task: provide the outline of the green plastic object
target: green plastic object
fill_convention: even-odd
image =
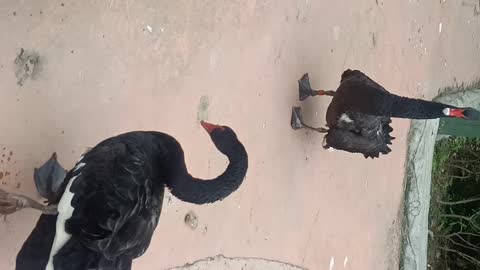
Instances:
[[[476,120],[472,121],[452,118],[442,118],[440,120],[438,134],[447,135],[457,136],[472,137],[480,138],[480,121]]]

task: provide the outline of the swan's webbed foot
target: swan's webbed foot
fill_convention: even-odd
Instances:
[[[309,129],[320,133],[327,133],[328,129],[320,127],[315,128],[308,125],[304,123],[301,112],[301,108],[299,107],[294,107],[292,108],[291,121],[291,128],[295,130],[303,128]]]
[[[308,98],[308,97],[317,95],[316,91],[312,90],[311,85],[310,87],[309,77],[308,73],[305,73],[298,82],[299,90],[299,100],[302,101]]]
[[[301,108],[299,107],[292,107],[291,120],[291,126],[294,130],[303,128],[303,121],[301,113]]]
[[[48,160],[40,167],[34,169],[34,180],[37,190],[39,194],[50,202],[51,202],[58,198],[58,193],[63,182],[67,172],[58,162],[56,153],[53,153],[49,160]]]

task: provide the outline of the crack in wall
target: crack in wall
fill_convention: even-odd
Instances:
[[[306,270],[308,269],[288,263],[270,259],[250,257],[227,257],[221,254],[218,255],[197,260],[192,263],[188,263],[182,266],[173,267],[166,270],[195,270],[212,269],[247,270]]]

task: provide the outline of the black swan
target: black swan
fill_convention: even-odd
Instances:
[[[58,216],[38,207],[43,213],[17,256],[16,270],[86,270],[126,270],[131,269],[132,260],[142,255],[148,247],[159,219],[165,187],[169,188],[172,194],[181,200],[197,204],[211,203],[223,199],[239,188],[245,177],[248,166],[248,158],[246,150],[232,129],[226,126],[213,125],[202,121],[202,125],[209,134],[217,149],[228,157],[229,165],[221,175],[211,180],[203,180],[193,177],[188,173],[182,148],[174,138],[166,134],[152,131],[138,131],[122,134],[103,141],[83,155],[72,170],[68,171],[59,193],[53,189],[53,185],[41,184],[51,190],[49,194],[62,194],[49,203],[58,206]],[[58,175],[51,173],[38,180],[43,181],[51,180]],[[12,204],[18,205],[18,201],[13,200]],[[53,168],[62,169],[56,164]]]
[[[379,157],[379,153],[388,154],[391,150],[388,146],[394,138],[389,135],[392,130],[390,117],[414,119],[433,119],[443,117],[452,117],[470,120],[479,120],[480,112],[472,108],[460,108],[440,103],[398,96],[390,93],[377,83],[360,71],[348,69],[342,73],[340,85],[336,91],[312,90],[309,80],[308,74],[304,74],[298,82],[299,88],[299,99],[303,101],[310,96],[325,95],[333,97],[326,114],[326,120],[328,128],[315,128],[305,124],[301,116],[301,109],[295,106],[292,110],[291,125],[293,129],[306,128],[325,134],[323,146],[326,149],[332,148],[353,153],[361,153],[366,158],[372,158]]]

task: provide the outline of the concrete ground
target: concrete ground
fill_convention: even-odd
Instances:
[[[222,172],[227,160],[218,153],[198,123],[198,118],[208,118],[211,122],[225,124],[234,128],[249,152],[250,168],[245,182],[238,192],[222,202],[207,206],[196,206],[168,198],[152,243],[146,254],[134,262],[134,269],[165,269],[219,254],[229,257],[255,257],[284,262],[310,269],[398,269],[399,225],[398,213],[402,202],[406,140],[409,122],[401,119],[394,122],[395,141],[392,153],[377,160],[366,160],[360,155],[323,151],[319,134],[291,130],[289,125],[291,105],[299,105],[296,80],[305,72],[309,72],[314,87],[332,89],[337,86],[342,70],[358,67],[396,94],[432,98],[439,87],[475,79],[480,71],[480,39],[479,2],[474,0],[404,1],[361,0],[317,1],[240,0],[178,1],[154,0],[66,1],[3,0],[0,4],[0,113],[5,116],[0,119],[0,143],[6,156],[0,166],[2,173],[2,187],[36,197],[32,178],[33,168],[44,162],[55,150],[64,166],[70,167],[84,150],[105,138],[126,131],[141,129],[154,129],[170,133],[183,144],[190,172],[199,177],[210,177]],[[10,216],[0,223],[0,269],[14,269],[15,254],[39,217],[34,211],[26,210]],[[306,120],[319,125],[324,123],[324,114],[330,98],[315,98],[303,103]],[[30,57],[30,71],[16,70],[15,60],[22,47],[27,55],[38,53],[38,63]],[[184,215],[191,210],[198,216],[198,226],[194,231],[183,223]],[[216,269],[227,269],[222,263]]]

